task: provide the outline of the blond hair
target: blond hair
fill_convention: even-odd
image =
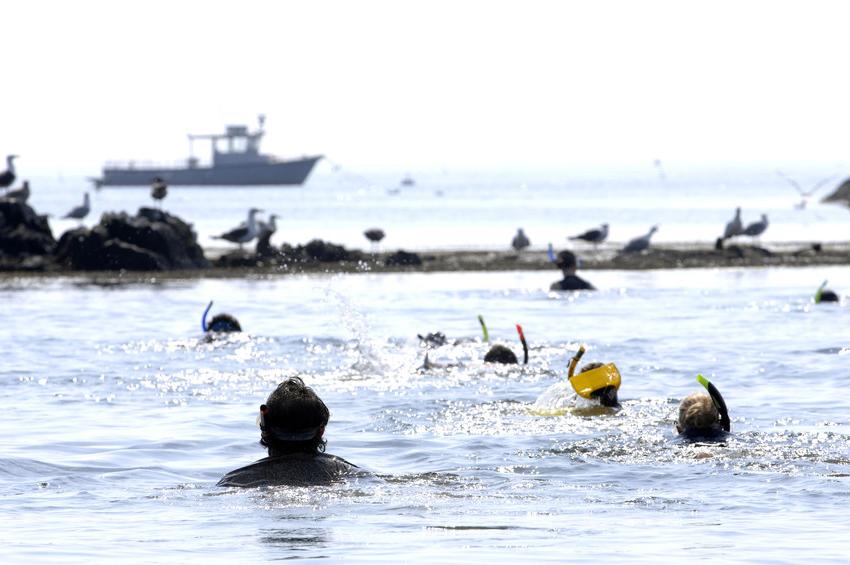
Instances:
[[[679,432],[689,431],[704,432],[708,432],[718,424],[719,416],[718,410],[710,396],[702,393],[693,393],[682,400],[680,404],[677,425]]]

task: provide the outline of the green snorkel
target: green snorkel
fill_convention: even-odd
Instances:
[[[208,327],[206,323],[206,319],[209,312],[213,304],[213,301],[210,301],[203,314],[202,317],[201,323],[203,332],[207,332],[208,331]]]
[[[483,334],[483,341],[485,342],[489,342],[489,336],[487,328],[482,315],[478,315],[478,320],[481,326]]]
[[[828,282],[828,280],[824,280],[823,282],[817,290],[815,294],[814,299],[815,304],[817,304],[821,302],[823,293]]]
[[[718,389],[707,379],[703,375],[698,374],[696,379],[701,385],[705,387],[711,397],[713,402],[719,413],[720,417],[720,425],[725,432],[730,432],[731,428],[731,422],[728,414],[728,410],[724,400]]]

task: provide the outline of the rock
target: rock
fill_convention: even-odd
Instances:
[[[23,202],[0,197],[0,255],[15,258],[24,258],[36,255],[49,255],[53,253],[56,243],[48,224],[46,216],[39,216],[30,206]]]
[[[850,207],[850,179],[847,179],[838,186],[835,191],[822,199],[821,202],[826,203],[833,203],[831,202],[841,203]]]
[[[64,233],[57,246],[57,259],[72,269],[85,270],[158,270],[204,268],[210,266],[190,226],[178,218],[160,210],[141,208],[135,217],[124,213],[105,213],[98,225],[91,229],[80,228]]]
[[[306,259],[321,262],[356,261],[362,259],[362,253],[359,252],[346,250],[343,246],[330,243],[316,239],[309,242],[303,249]]]
[[[385,259],[385,266],[417,266],[422,265],[422,260],[418,254],[401,250],[400,250]]]

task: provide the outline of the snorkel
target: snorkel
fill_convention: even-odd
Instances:
[[[547,252],[548,258],[550,262],[554,263],[556,262],[556,258],[553,247],[552,243],[548,244]]]
[[[621,376],[615,364],[609,363],[585,370],[577,374],[575,372],[578,363],[586,352],[586,347],[582,344],[576,353],[570,360],[568,367],[568,379],[575,392],[580,396],[587,399],[598,399],[602,405],[615,407],[619,405],[616,398],[616,392],[621,384]]]
[[[213,301],[210,301],[203,313],[201,323],[202,327],[202,331],[206,333],[209,329],[207,325],[206,320],[208,314],[213,304]]]
[[[828,282],[828,280],[824,280],[823,282],[817,290],[814,296],[814,300],[815,304],[819,304],[820,303],[822,299],[823,293]]]
[[[524,359],[523,364],[526,365],[528,364],[529,356],[529,349],[524,335],[523,330],[520,324],[516,324],[516,328],[521,342],[523,347],[524,355]]]
[[[483,342],[489,342],[489,334],[485,323],[482,315],[478,315],[478,320],[481,326],[483,334]]]
[[[731,428],[731,424],[727,407],[723,398],[718,389],[707,379],[702,374],[698,374],[696,379],[701,385],[705,387],[719,413],[720,419],[720,425],[725,432],[730,432]]]

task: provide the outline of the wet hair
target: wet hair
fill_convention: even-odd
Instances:
[[[497,344],[492,346],[485,356],[483,361],[490,363],[513,364],[518,364],[518,360],[514,352],[504,345]]]
[[[693,435],[709,435],[717,432],[720,428],[718,411],[712,399],[709,395],[701,393],[692,393],[682,400],[679,407],[679,413],[677,421],[677,429],[680,434]]]
[[[575,254],[567,250],[565,250],[558,253],[557,258],[556,264],[559,268],[564,269],[573,269],[577,267],[577,260]]]
[[[826,289],[821,292],[820,297],[820,302],[840,302],[838,295],[834,291]]]
[[[608,386],[595,390],[591,393],[591,397],[599,399],[601,405],[608,407],[618,407],[620,406],[617,395],[617,389],[613,386]],[[598,362],[593,362],[585,365],[580,369],[579,374],[585,372],[605,366],[604,363]]]
[[[325,450],[326,442],[322,436],[329,419],[329,410],[313,389],[305,385],[300,377],[290,377],[279,385],[269,396],[265,405],[261,406],[261,444],[269,449],[270,454],[295,453],[303,453],[316,454]]]
[[[207,326],[207,331],[218,332],[241,332],[242,330],[241,326],[236,318],[229,314],[221,313],[214,316]]]

